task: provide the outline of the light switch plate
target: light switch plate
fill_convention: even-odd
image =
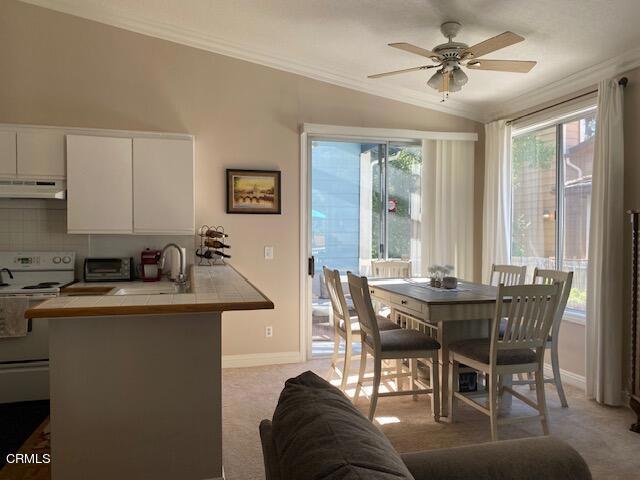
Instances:
[[[264,258],[268,260],[272,260],[274,257],[274,247],[272,246],[265,246],[264,249]]]

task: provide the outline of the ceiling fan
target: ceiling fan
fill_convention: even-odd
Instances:
[[[427,65],[371,75],[367,78],[377,78],[433,68],[438,68],[434,75],[428,80],[427,85],[443,93],[446,97],[449,92],[457,92],[467,83],[468,77],[462,69],[464,67],[475,70],[486,70],[506,72],[527,73],[536,65],[536,61],[499,60],[481,59],[484,55],[523,41],[524,37],[508,31],[479,43],[470,47],[466,44],[453,41],[463,26],[459,23],[452,20],[441,25],[441,32],[449,41],[429,50],[407,43],[390,43],[389,46],[431,59],[436,64]]]

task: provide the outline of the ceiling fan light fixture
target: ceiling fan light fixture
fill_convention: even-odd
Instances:
[[[461,68],[457,67],[453,71],[451,75],[452,82],[451,83],[457,87],[461,87],[465,85],[468,81],[468,77],[465,73]]]
[[[462,88],[462,86],[455,83],[455,81],[452,81],[451,78],[448,87],[448,91],[451,92],[457,92],[461,90]]]
[[[442,72],[439,70],[434,73],[434,75],[428,80],[427,85],[430,87],[436,90],[438,90],[442,84],[443,80],[443,76]]]

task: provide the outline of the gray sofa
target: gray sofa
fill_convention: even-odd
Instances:
[[[263,420],[260,425],[266,480],[354,480],[358,479],[385,480],[413,479],[418,480],[516,479],[521,480],[590,480],[592,475],[582,457],[569,445],[552,437],[541,437],[403,454],[398,454],[380,430],[361,414],[341,391],[309,371],[287,381],[281,395],[272,420]]]

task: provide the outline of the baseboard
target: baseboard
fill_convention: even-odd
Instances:
[[[560,373],[563,384],[574,386],[582,390],[586,390],[586,379],[585,377],[569,371],[560,368]],[[553,375],[552,368],[550,364],[544,364],[544,371],[545,375],[551,376]]]
[[[301,361],[301,354],[297,351],[292,352],[284,352],[264,353],[233,355],[223,355],[222,360],[222,368],[231,368],[248,367],[268,365],[292,363],[297,363]]]

